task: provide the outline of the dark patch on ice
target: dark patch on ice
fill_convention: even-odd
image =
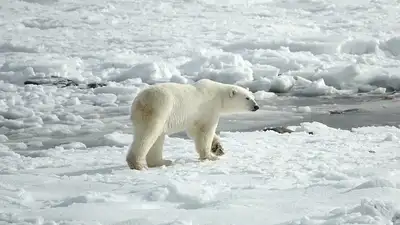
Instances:
[[[203,203],[193,202],[188,202],[180,204],[177,208],[180,209],[190,210],[194,210],[203,208],[210,207],[217,205],[220,202],[216,201],[212,201],[212,202]]]
[[[283,134],[284,133],[291,133],[295,131],[289,129],[286,127],[280,126],[282,127],[269,127],[263,128],[263,131],[275,131],[275,132]],[[309,132],[307,133],[312,135],[315,133],[311,132]]]
[[[73,204],[80,203],[88,203],[88,200],[86,196],[79,196],[75,197],[71,197],[66,199],[58,204],[53,205],[52,207],[56,208],[59,207],[67,207]]]
[[[64,24],[62,22],[49,18],[42,18],[38,17],[40,18],[36,18],[23,21],[22,22],[23,25],[28,28],[36,28],[42,30],[53,29],[60,28],[64,27]]]
[[[51,78],[31,78],[31,79],[24,82],[25,85],[30,85],[28,84],[37,85],[52,85],[60,87],[76,86],[80,85],[78,83],[72,80],[65,78],[58,77],[54,76],[49,77]]]
[[[68,12],[76,11],[80,9],[82,7],[76,6],[72,7],[71,7],[63,10],[63,11]]]
[[[393,217],[392,219],[393,225],[400,225],[400,212],[396,212]]]
[[[352,109],[338,110],[332,110],[328,112],[331,114],[344,114],[351,113],[364,112],[366,111],[358,108],[350,108]]]
[[[106,86],[106,84],[102,83],[91,83],[87,84],[87,87],[90,88],[96,88]]]
[[[24,85],[51,85],[63,88],[66,87],[74,86],[78,86],[81,85],[77,82],[73,80],[66,78],[58,77],[56,76],[52,76],[48,78],[32,78],[24,82]],[[86,88],[94,88],[106,86],[106,84],[105,83],[101,83],[93,82],[95,83],[90,83],[86,85]]]
[[[285,127],[268,127],[267,129],[267,127],[262,130],[264,131],[274,131],[278,133],[292,133],[293,131]]]
[[[49,156],[46,151],[14,151],[18,154],[25,157],[36,158],[48,157]]]
[[[336,129],[350,130],[355,127],[372,126],[398,126],[398,119],[400,115],[400,111],[398,106],[400,106],[400,101],[393,101],[383,100],[387,94],[359,94],[352,96],[332,96],[310,97],[282,97],[275,100],[264,103],[261,102],[260,105],[274,105],[272,116],[266,115],[261,119],[249,119],[247,125],[229,130],[231,131],[250,132],[263,130],[266,127],[281,127],[298,126],[304,122],[319,122]],[[327,108],[326,111],[317,110],[300,116],[295,114],[291,115],[292,109],[301,106],[316,106],[316,108]],[[350,110],[341,114],[329,114],[330,107],[336,107],[344,109],[360,109],[354,111]],[[221,118],[222,125],[217,128],[219,131],[228,129],[224,128],[228,123]],[[275,112],[289,112],[287,115],[277,116]],[[391,93],[389,99],[397,98]],[[229,121],[230,126],[234,125],[234,122]],[[243,124],[243,121],[239,121]]]
[[[387,96],[383,96],[382,99],[385,100],[392,100],[396,98],[396,96],[394,95],[385,95]]]

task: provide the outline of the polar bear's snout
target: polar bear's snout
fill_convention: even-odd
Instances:
[[[252,111],[256,111],[260,108],[256,101],[252,99],[251,98],[250,109]]]
[[[252,111],[256,111],[260,108],[259,107],[258,105],[254,105],[253,109],[252,110]]]

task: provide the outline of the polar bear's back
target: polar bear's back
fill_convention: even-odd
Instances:
[[[160,83],[149,87],[140,92],[136,98],[144,100],[148,103],[155,102],[166,101],[173,104],[173,108],[180,111],[185,110],[188,108],[195,108],[204,103],[208,102],[214,98],[217,94],[221,87],[218,86],[221,84],[208,80],[204,79],[192,84],[168,83]],[[150,100],[150,96],[155,99]]]
[[[131,112],[133,112],[131,118],[134,124],[143,122],[142,112],[150,111],[155,117],[159,117],[159,115],[166,115],[166,118],[164,131],[167,133],[171,133],[178,132],[185,129],[191,122],[195,121],[206,112],[210,111],[203,107],[210,103],[210,98],[208,97],[208,93],[204,87],[189,84],[167,83],[163,83],[159,84],[153,85],[141,91],[136,97],[132,105]]]

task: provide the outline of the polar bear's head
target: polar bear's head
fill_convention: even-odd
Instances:
[[[255,100],[253,94],[248,90],[242,87],[238,86],[232,86],[228,88],[227,98],[224,99],[223,106],[223,112],[228,113],[241,112],[256,111],[260,108],[258,104]]]

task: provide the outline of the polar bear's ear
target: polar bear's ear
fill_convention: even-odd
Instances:
[[[238,92],[234,89],[231,89],[230,93],[230,97],[232,97]]]

